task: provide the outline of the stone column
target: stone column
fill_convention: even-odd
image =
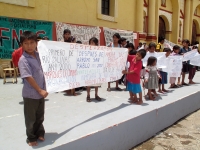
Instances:
[[[137,0],[136,5],[136,21],[135,19],[136,23],[136,31],[140,33],[143,33],[143,5],[144,1],[142,0]]]
[[[191,12],[190,14],[191,8],[191,4],[192,6],[191,0],[186,0],[185,2],[185,6],[188,6],[184,8],[186,9],[185,10],[184,17],[185,15],[184,22],[184,27],[183,38],[186,39],[190,39],[190,32],[191,28],[190,30],[191,25],[190,27],[191,21],[190,23],[191,19],[190,17]]]
[[[147,40],[154,41],[156,41],[157,37],[156,39],[156,31],[155,33],[156,26],[159,26],[155,24],[156,20],[155,17],[157,16],[156,13],[156,0],[149,0],[148,13],[148,29]]]

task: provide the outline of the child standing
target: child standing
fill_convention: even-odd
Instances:
[[[156,48],[156,44],[152,42],[149,44],[148,51],[148,53],[157,53],[155,52]]]
[[[182,75],[182,80],[181,85],[183,85],[187,86],[189,85],[185,83],[185,74],[189,72],[189,61],[185,61],[183,62]],[[192,50],[189,48],[189,44],[190,44],[189,40],[185,39],[182,41],[183,48],[181,48],[179,54],[183,55],[188,52]],[[180,85],[180,77],[178,80],[178,84]]]
[[[165,83],[166,85],[168,81],[168,75],[166,71],[165,73],[165,69],[161,69],[163,68],[159,69],[159,71],[161,78],[159,81],[159,88],[158,92],[162,93],[167,92],[169,91],[164,88]],[[171,53],[171,49],[167,48],[163,48],[165,49],[162,51],[166,52],[165,57],[166,55],[166,59]],[[161,90],[161,86],[162,84],[162,88]]]
[[[73,43],[75,43],[75,39],[72,35],[71,37],[71,30],[67,29],[66,28],[63,32],[63,36],[64,42]],[[76,90],[75,89],[72,89],[64,91],[69,95],[77,96]]]
[[[174,45],[172,54],[170,55],[173,56],[180,56],[180,53],[179,55],[180,51],[180,47],[178,45]],[[170,84],[171,84],[170,88],[179,88],[179,86],[175,84],[176,80],[176,77],[170,77]],[[180,77],[179,76],[179,78],[180,78]]]
[[[189,80],[189,84],[195,84],[195,82],[193,82],[193,79],[195,75],[196,71],[196,66],[194,66],[190,64],[189,65],[189,74],[188,78]],[[192,49],[193,50],[198,49],[198,47],[197,46],[193,46]]]
[[[37,46],[37,37],[35,33],[29,31],[25,31],[21,36],[20,38],[20,42],[22,46],[23,52],[23,53],[19,61],[19,66],[21,77],[22,78],[24,83],[22,92],[22,96],[24,101],[24,112],[26,129],[27,139],[27,143],[31,146],[37,146],[37,139],[44,141],[44,137],[45,131],[43,126],[44,116],[44,108],[45,106],[44,99],[48,94],[45,89],[45,82],[43,72],[40,61],[38,52],[35,51]]]
[[[101,101],[101,99],[98,95],[98,87],[102,85],[100,84],[97,84],[93,85],[87,86],[87,96],[86,100],[87,102],[91,102],[90,93],[91,86],[95,87],[95,99],[99,101]],[[96,46],[100,45],[98,43],[98,39],[96,37],[92,37],[89,41],[89,45]]]
[[[155,99],[151,93],[152,92],[153,92],[155,96],[159,96],[158,95],[155,90],[157,87],[158,89],[158,82],[159,78],[161,78],[159,74],[156,66],[157,62],[157,58],[152,56],[148,58],[146,70],[145,77],[145,88],[148,89],[148,95],[150,100],[154,100]]]
[[[137,52],[136,56],[128,56],[128,61],[130,62],[130,66],[128,70],[129,71],[123,70],[122,73],[125,74],[126,74],[126,78],[128,82],[127,85],[127,90],[128,90],[130,94],[130,98],[134,103],[141,104],[143,103],[142,98],[142,92],[140,84],[140,72],[142,68],[142,62],[141,60],[145,57],[146,53],[147,52],[143,49]],[[137,98],[136,94],[139,93],[139,100],[138,102]]]
[[[111,43],[107,46],[110,47],[114,47],[112,48],[116,47],[120,48],[121,46],[121,40],[120,42],[121,36],[120,37],[119,33],[115,33],[113,36],[113,43]],[[120,86],[118,86],[120,81],[118,79],[116,82],[115,80],[116,84],[116,87],[114,88],[118,91],[122,91],[121,87],[120,89],[119,87]],[[111,91],[111,87],[110,86],[111,82],[108,82],[108,86],[107,91],[110,92]]]
[[[131,55],[136,55],[137,51],[136,52],[135,48],[133,44],[128,42],[128,45],[127,43],[126,47],[128,50],[128,54]],[[126,81],[125,76],[124,74],[120,80],[119,79],[119,84],[123,83],[125,86],[127,85],[125,81]],[[129,63],[130,63],[130,62],[129,61]],[[127,64],[128,64],[128,63],[127,62]]]

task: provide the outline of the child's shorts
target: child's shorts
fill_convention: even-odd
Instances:
[[[127,82],[127,90],[135,94],[138,93],[142,92],[141,85],[139,84],[134,84],[128,81]]]
[[[183,62],[183,66],[182,71],[184,73],[188,73],[189,71],[189,64],[187,62]]]
[[[168,82],[167,77],[167,73],[162,71],[160,71],[160,74],[162,79],[159,80],[159,84],[167,84]]]

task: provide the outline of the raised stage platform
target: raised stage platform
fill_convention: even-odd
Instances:
[[[48,96],[46,102],[46,108],[44,125],[46,132],[46,141],[33,148],[29,147],[25,142],[26,138],[23,110],[23,101],[21,95],[21,90],[22,86],[20,78],[18,84],[6,83],[4,86],[1,78],[0,83],[0,149],[5,150],[26,150],[33,149],[44,150],[48,149],[57,150],[113,150],[127,150],[151,137],[161,130],[171,125],[179,119],[200,108],[200,84],[196,84],[191,86],[174,89],[168,94],[161,94],[156,101],[145,101],[142,106],[130,104],[128,99],[129,95],[127,91],[117,92],[118,91],[106,92],[107,84],[103,84],[99,91],[99,96],[105,99],[101,102],[94,101],[90,103],[86,103],[86,91],[83,91],[80,95],[75,97],[71,96],[66,96],[65,93],[56,93]],[[195,81],[200,83],[200,72],[197,72],[194,81]],[[91,97],[94,97],[94,89],[92,89]],[[112,83],[112,87],[114,87],[115,83]]]

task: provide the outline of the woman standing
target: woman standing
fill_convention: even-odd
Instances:
[[[119,34],[120,33],[115,33],[113,36],[113,43],[111,43],[107,46],[109,47],[113,47],[114,48],[115,47],[120,48],[121,47],[120,43],[121,44],[120,40],[121,38]],[[115,81],[116,83],[116,88],[114,88],[118,91],[122,91],[122,89],[118,87],[119,83],[119,80]],[[110,86],[110,82],[108,82],[108,86],[107,91],[110,92],[111,90]]]

